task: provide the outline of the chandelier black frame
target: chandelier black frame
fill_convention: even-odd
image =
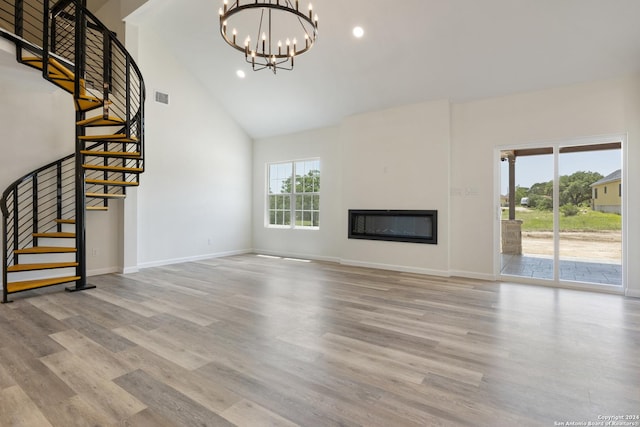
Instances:
[[[294,66],[294,58],[309,51],[314,45],[318,35],[318,15],[314,16],[311,2],[308,6],[309,10],[308,15],[299,11],[299,0],[245,0],[245,4],[241,4],[240,0],[233,1],[231,5],[225,0],[223,7],[219,10],[220,20],[220,32],[224,40],[232,47],[244,53],[246,62],[251,64],[254,71],[269,69],[275,74],[278,70],[292,70]],[[280,11],[294,15],[304,32],[304,46],[299,46],[296,37],[286,39],[284,47],[281,39],[274,47],[272,37],[272,11]],[[238,31],[235,27],[228,35],[228,20],[233,16],[249,10],[260,10],[260,18],[257,35],[254,46],[251,45],[251,37],[248,35],[243,44],[238,44]],[[263,24],[268,28],[263,29]]]

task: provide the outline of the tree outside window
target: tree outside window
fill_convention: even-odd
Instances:
[[[268,226],[275,226],[297,228],[319,228],[320,178],[320,159],[310,159],[297,161],[268,164]]]

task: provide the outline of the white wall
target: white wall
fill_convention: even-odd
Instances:
[[[182,65],[164,47],[159,36],[146,28],[139,28],[138,34],[139,64],[147,86],[145,172],[141,177],[137,200],[138,222],[138,265],[144,267],[251,250],[252,141]],[[153,94],[156,89],[169,94],[170,105],[155,103]]]
[[[329,260],[337,260],[336,245],[338,244],[337,231],[342,225],[341,192],[342,160],[338,128],[327,128],[319,130],[260,140],[255,143],[253,167],[253,247],[260,253]],[[312,158],[321,158],[321,206],[319,230],[288,229],[265,228],[266,190],[266,163]]]
[[[87,217],[87,228],[92,231],[87,234],[87,259],[89,264],[98,260],[116,267],[90,270],[89,274],[95,274],[112,271],[133,272],[137,270],[137,192],[138,188],[127,188],[127,199],[114,204],[110,203],[110,208],[108,212],[97,213],[88,212]],[[97,10],[91,11],[105,26],[116,33],[120,41],[128,47],[132,46],[134,51],[129,53],[137,60],[137,50],[138,36],[135,26],[131,37],[126,33],[127,29],[124,18],[148,0],[110,0]],[[95,256],[95,246],[99,240],[112,249],[107,253],[99,253]],[[128,43],[130,37],[132,42]]]
[[[123,201],[119,200],[109,200],[109,211],[105,212],[99,211],[90,211],[86,212],[86,246],[87,272],[88,276],[117,272],[121,270],[122,235],[120,230],[122,230],[122,207]]]
[[[448,274],[448,240],[449,118],[449,102],[438,101],[349,117],[338,127],[255,141],[254,158],[254,248],[260,252],[275,254],[305,256],[318,259],[335,259],[344,263],[435,274]],[[273,229],[264,227],[266,163],[308,157],[321,157],[321,222],[319,231]],[[437,209],[439,213],[439,245],[357,240],[347,239],[347,209]]]
[[[70,95],[43,79],[41,73],[16,62],[14,45],[0,38],[0,154],[0,195],[4,189],[18,178],[35,169],[73,152],[75,130],[73,101]]]
[[[497,226],[493,174],[496,161],[494,147],[535,142],[558,141],[601,135],[628,133],[628,182],[637,182],[640,165],[640,133],[638,127],[640,120],[640,103],[638,99],[638,77],[597,82],[453,105],[452,116],[452,189],[476,189],[477,195],[465,196],[465,190],[453,197],[451,223],[452,251],[451,262],[453,273],[490,278],[495,276],[493,270],[496,254],[493,248],[494,231]],[[638,209],[640,205],[640,194],[637,187],[632,184],[628,186],[629,260],[637,259],[640,243],[638,236]],[[630,277],[640,277],[637,263],[628,262]],[[640,291],[638,280],[629,280],[630,287]]]
[[[112,31],[116,32],[118,39],[124,43],[127,37],[126,31],[125,18],[145,4],[149,0],[110,0],[97,10],[90,10],[103,24]]]
[[[341,139],[343,163],[342,225],[338,231],[340,238],[339,256],[344,263],[442,275],[448,274],[449,226],[449,174],[450,128],[449,117],[450,107],[448,101],[437,101],[359,115],[345,119],[341,129]],[[347,238],[347,209],[438,209],[438,245],[362,240],[351,240]]]
[[[254,172],[259,179],[254,180],[254,220],[256,249],[276,254],[293,252],[355,264],[429,273],[495,279],[498,254],[494,246],[496,229],[499,225],[494,197],[496,164],[495,149],[500,146],[567,140],[604,135],[627,135],[627,212],[626,246],[628,295],[640,296],[640,265],[632,261],[640,258],[640,188],[634,184],[640,181],[640,75],[617,79],[450,105],[447,101],[419,104],[346,118],[338,127],[255,141]],[[322,210],[338,208],[339,222],[322,223],[318,239],[310,233],[263,229],[265,162],[294,158],[300,153],[316,153],[322,157],[323,164],[342,165],[341,184],[325,192],[324,184],[328,174],[339,174],[334,168],[323,168]],[[439,209],[439,241],[437,246],[348,240],[346,212],[350,208],[399,209]],[[336,137],[342,152],[336,151]]]

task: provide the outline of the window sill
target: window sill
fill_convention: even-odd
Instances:
[[[321,227],[296,227],[286,226],[270,225],[266,225],[265,228],[268,229],[291,230],[312,231],[319,231]]]

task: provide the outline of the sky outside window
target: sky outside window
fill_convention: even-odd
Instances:
[[[563,157],[561,153],[559,164],[559,175],[570,175],[575,172],[580,171],[586,171],[597,172],[605,176],[621,168],[621,150],[603,150],[597,151],[574,153],[570,156]],[[545,176],[553,157],[550,153],[549,155],[528,156],[518,157],[516,160],[516,185],[521,187],[530,188],[534,183],[547,182],[554,178]],[[508,194],[508,185],[509,179],[508,162],[505,161],[501,163],[501,194],[505,195]]]

